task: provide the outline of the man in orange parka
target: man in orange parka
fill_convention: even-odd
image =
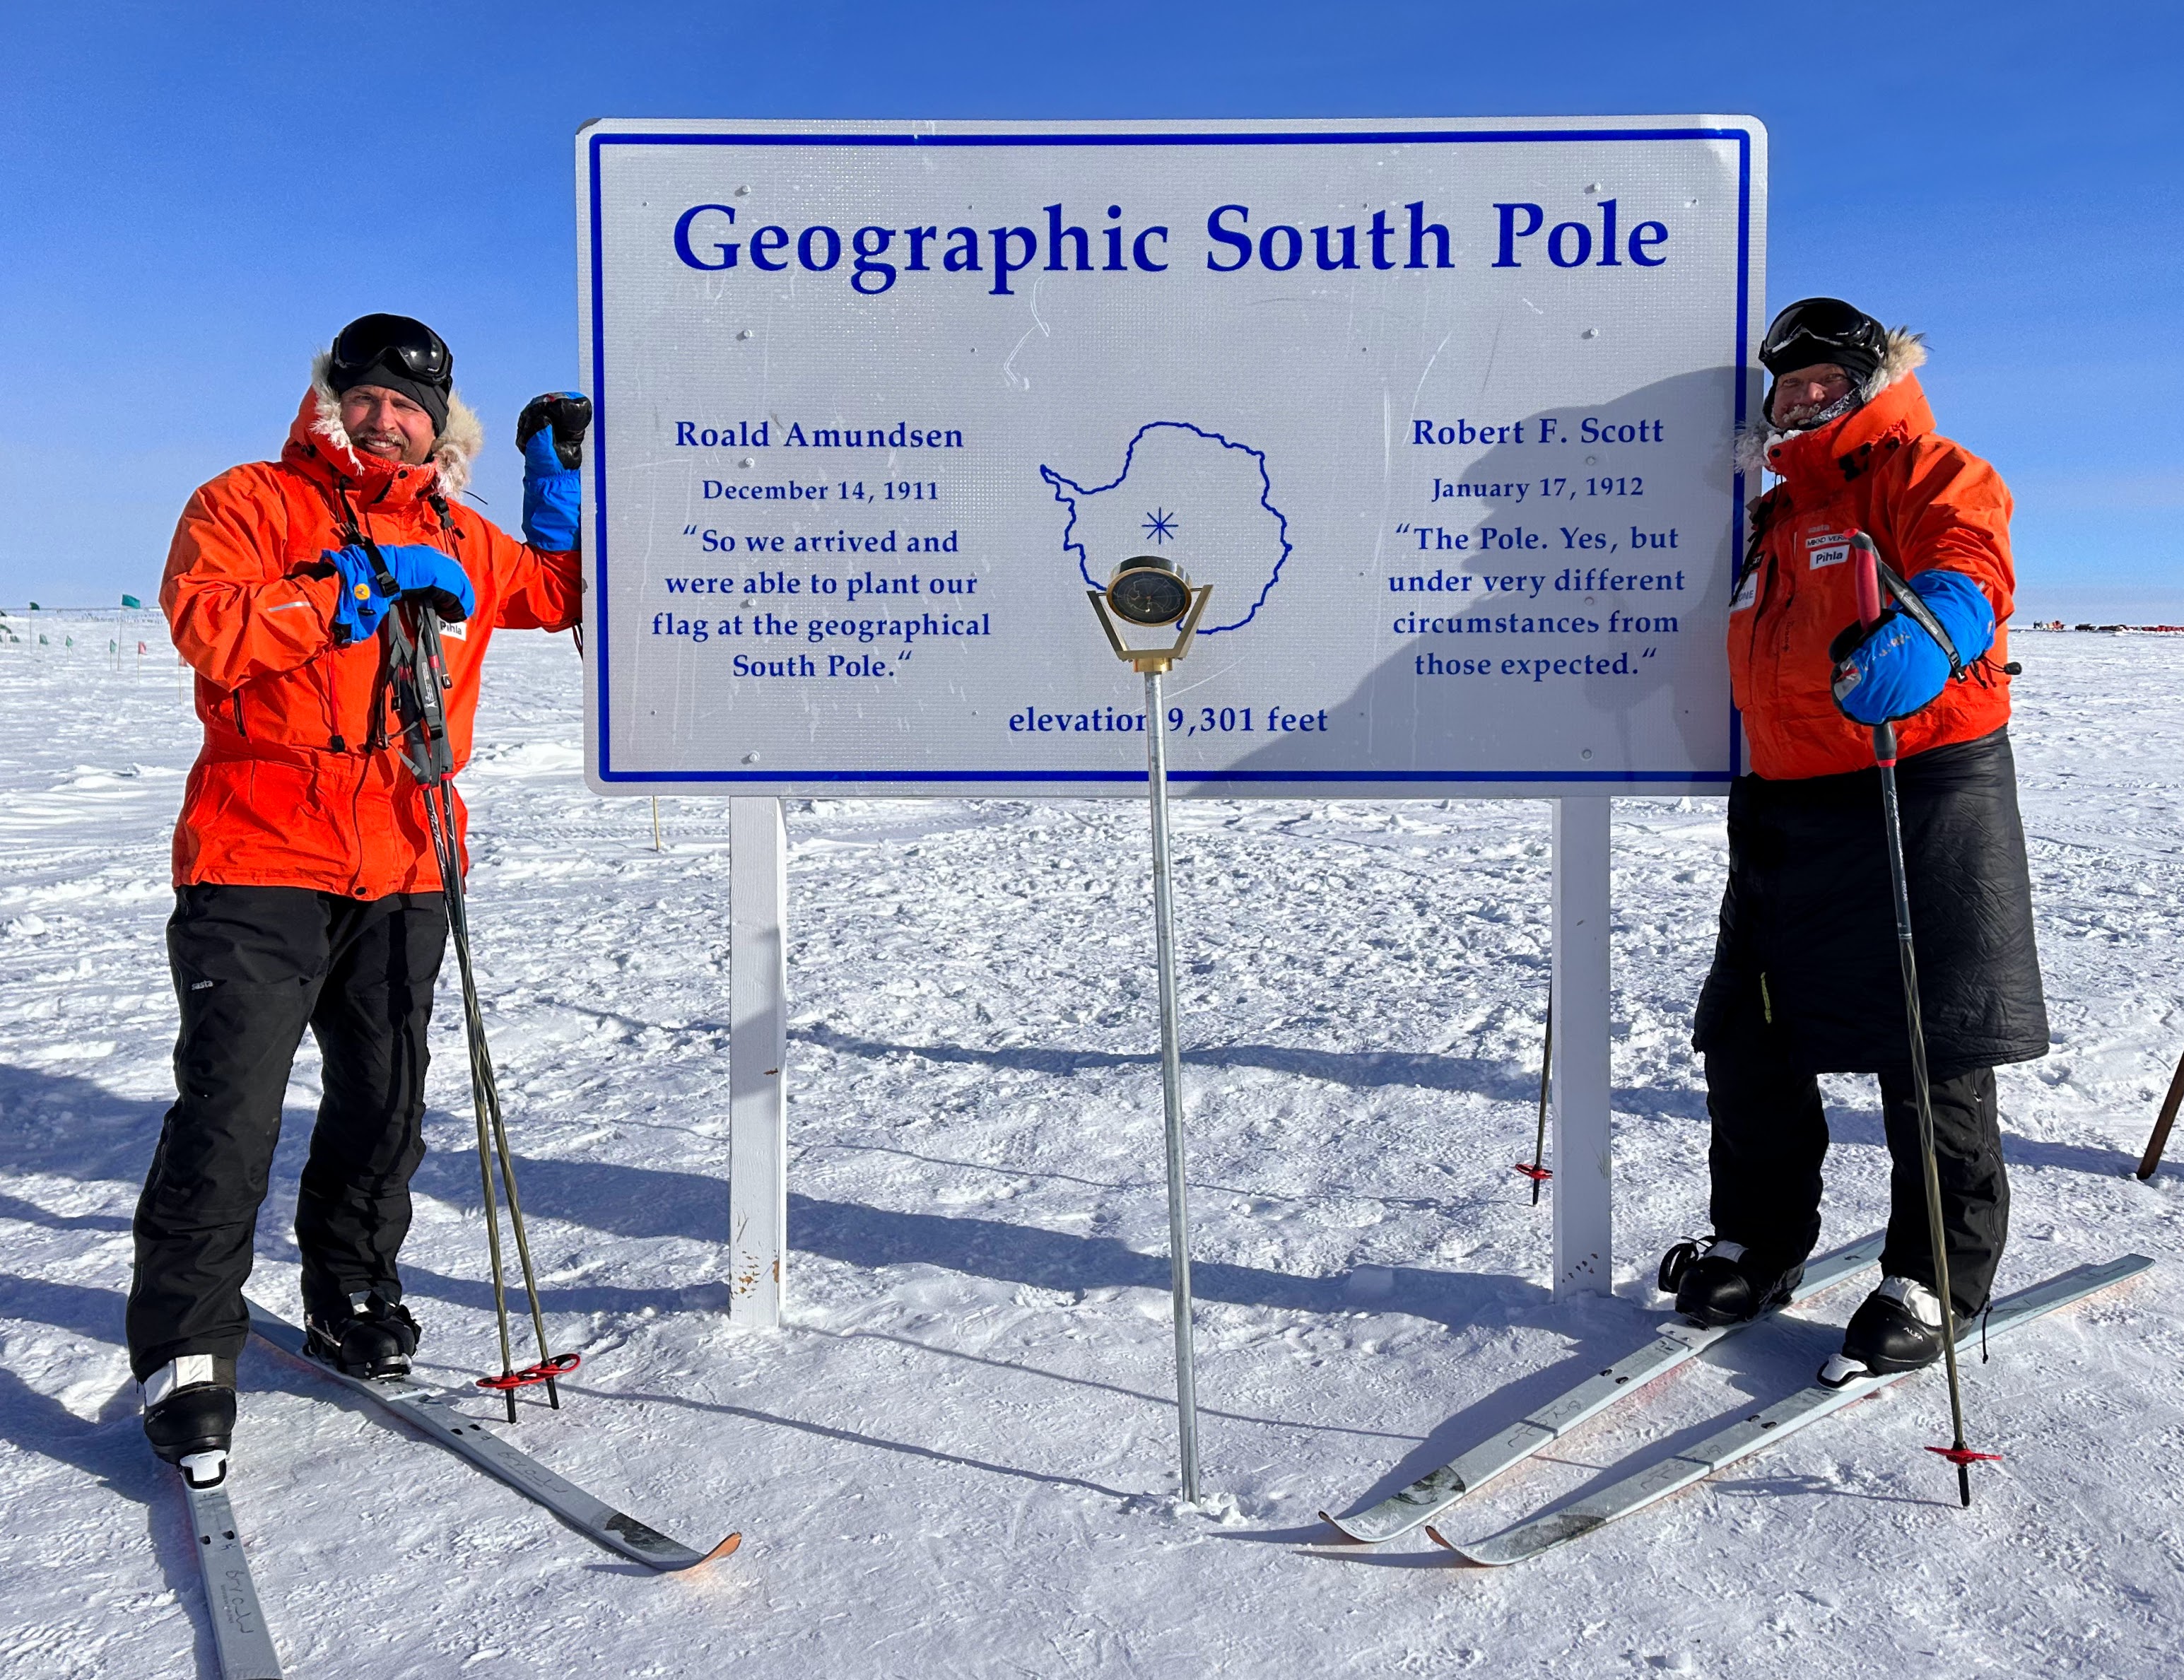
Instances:
[[[1817,1239],[1827,1130],[1816,1074],[1877,1073],[1893,1171],[1882,1283],[1852,1316],[1830,1376],[1917,1368],[1942,1351],[1872,724],[1897,719],[1898,779],[1943,1204],[1943,1233],[1958,1322],[1972,1321],[1986,1305],[2007,1234],[2008,1195],[2000,1151],[1995,1066],[2044,1054],[2048,1041],[2008,726],[2009,666],[2001,627],[2014,606],[2008,493],[1992,466],[1938,434],[1914,370],[1926,359],[1920,341],[1834,298],[1792,304],[1771,325],[1760,359],[1774,378],[1746,470],[1770,469],[1781,481],[1753,504],[1751,545],[1737,580],[1727,631],[1732,681],[1752,763],[1730,794],[1730,871],[1714,960],[1699,1003],[1694,1038],[1704,1055],[1710,1118],[1713,1238],[1671,1249],[1660,1276],[1683,1312],[1706,1325],[1743,1321],[1786,1301]],[[1914,595],[1869,633],[1859,623],[1851,537],[1865,532]]]
[[[176,1056],[178,1100],[168,1113],[135,1218],[136,1263],[125,1327],[153,1449],[201,1483],[222,1472],[235,1416],[234,1362],[248,1331],[243,1295],[292,1056],[308,1025],[324,1053],[323,1094],[298,1198],[296,1228],[311,1351],[357,1375],[405,1371],[417,1338],[394,1262],[411,1218],[408,1182],[421,1159],[426,1028],[448,926],[421,795],[402,761],[378,623],[401,598],[428,600],[444,618],[448,732],[458,767],[468,759],[483,655],[495,626],[567,630],[580,620],[581,590],[574,517],[576,481],[551,448],[526,448],[526,544],[456,503],[483,439],[477,419],[453,391],[451,353],[429,327],[407,317],[372,314],[351,324],[319,359],[279,460],[235,467],[197,491],[181,516],[160,595],[178,648],[192,667],[205,742],[189,777],[173,845],[177,903],[167,937],[181,1018]]]

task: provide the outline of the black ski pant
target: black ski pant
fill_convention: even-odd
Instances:
[[[427,1026],[448,929],[440,893],[397,894],[366,902],[299,887],[202,885],[181,887],[167,937],[181,1022],[175,1056],[178,1100],[168,1113],[134,1220],[136,1262],[125,1318],[131,1365],[139,1380],[186,1352],[235,1356],[248,1335],[242,1289],[251,1271],[257,1212],[266,1193],[293,1056],[308,1025],[323,1052],[323,1094],[300,1187],[295,1225],[307,1313],[337,1316],[352,1293],[371,1290],[399,1299],[396,1256],[412,1220],[409,1184],[421,1159]]]
[[[1753,1010],[1737,1031],[1720,1036],[1705,1055],[1711,1139],[1712,1221],[1717,1236],[1742,1243],[1767,1265],[1786,1268],[1809,1255],[1819,1238],[1823,1161],[1830,1142],[1817,1078],[1791,1061],[1781,1031]],[[1959,1318],[1975,1317],[1986,1305],[2007,1237],[2009,1197],[2001,1152],[1994,1071],[1986,1067],[1930,1086],[1952,1297]],[[1879,1075],[1886,1138],[1892,1158],[1891,1210],[1881,1264],[1883,1271],[1936,1288],[1914,1088],[1908,1071]]]

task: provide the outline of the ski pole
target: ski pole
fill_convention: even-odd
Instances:
[[[515,1420],[515,1391],[530,1375],[513,1371],[499,1232],[499,1212],[493,1184],[491,1160],[497,1156],[541,1360],[535,1368],[548,1387],[549,1403],[559,1409],[554,1376],[561,1367],[548,1356],[543,1320],[489,1051],[486,1043],[471,958],[465,906],[460,888],[445,893],[464,998],[465,1034],[470,1054],[474,1106],[477,1116],[481,1172],[488,1221],[488,1246],[503,1359],[502,1374],[482,1383],[502,1391],[512,1423]],[[454,843],[454,817],[448,791],[444,785],[426,790],[428,821],[443,881],[460,881],[460,857]]]
[[[1927,1448],[1956,1466],[1962,1506],[1972,1504],[1969,1466],[1974,1461],[1999,1455],[1973,1452],[1966,1444],[1955,1335],[1955,1316],[1943,1229],[1943,1215],[1895,770],[1898,749],[1892,722],[1883,721],[1872,726],[1873,747],[1882,794],[1932,1258],[1942,1315],[1942,1329],[1953,1437],[1949,1448]],[[1855,581],[1861,625],[1869,631],[1880,617],[1878,552],[1869,536],[1860,531],[1851,538],[1858,556]]]
[[[465,997],[465,1027],[477,1133],[476,1141],[482,1184],[482,1204],[486,1215],[490,1282],[495,1307],[503,1376],[512,1375],[512,1352],[504,1285],[504,1264],[500,1244],[500,1219],[491,1166],[488,1115],[475,1040],[470,1032],[468,997],[471,982],[465,933],[459,927],[455,900],[443,887],[450,865],[444,845],[436,788],[423,788],[437,867],[441,871],[451,934],[455,947]],[[511,1387],[504,1394],[510,1422],[515,1422],[515,1394]]]
[[[1544,1182],[1553,1177],[1552,1171],[1543,1165],[1552,1062],[1553,1025],[1553,994],[1551,982],[1546,1010],[1534,1160],[1529,1164],[1518,1162],[1514,1170],[1532,1180],[1532,1205],[1538,1206]]]
[[[2141,1182],[2150,1179],[2160,1163],[2170,1133],[2181,1106],[2184,1106],[2184,1058],[2181,1058],[2136,1175]]]
[[[451,784],[454,766],[443,698],[449,682],[437,615],[429,605],[415,604],[407,621],[400,607],[389,613],[386,621],[392,684],[402,727],[405,762],[420,787],[457,960],[471,1077],[491,1277],[502,1359],[500,1375],[477,1379],[478,1385],[503,1394],[510,1423],[515,1421],[515,1388],[543,1381],[553,1408],[559,1410],[557,1377],[578,1367],[581,1355],[550,1354],[507,1135],[475,982]],[[493,1171],[497,1159],[538,1352],[538,1360],[521,1371],[514,1369]]]
[[[559,1410],[556,1377],[580,1363],[579,1355],[550,1355],[504,1121],[475,982],[453,803],[451,748],[447,747],[443,715],[436,720],[445,765],[436,784],[425,789],[457,954],[472,1071],[474,1105],[481,1119],[482,1172],[487,1138],[498,1161],[539,1356],[538,1363],[521,1371],[511,1371],[504,1305],[499,1310],[504,1366],[499,1377],[483,1379],[481,1385],[502,1391],[513,1422],[515,1388],[543,1380],[552,1407]],[[416,686],[445,687],[448,681],[437,616],[429,606],[418,608],[416,648],[425,674]],[[498,1237],[498,1210],[491,1204],[488,1182],[488,1217]],[[502,1288],[499,1264],[495,1262],[495,1288],[498,1300]]]

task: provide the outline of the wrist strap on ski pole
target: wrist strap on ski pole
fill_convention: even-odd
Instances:
[[[1880,615],[1880,592],[1884,588],[1899,610],[1928,634],[1945,654],[1953,680],[1963,674],[1964,666],[1953,638],[1923,598],[1880,558],[1872,538],[1863,531],[1852,534],[1852,547],[1870,560],[1870,577],[1862,564],[1858,577],[1860,618],[1863,627],[1871,629]]]

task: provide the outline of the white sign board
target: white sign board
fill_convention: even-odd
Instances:
[[[1145,776],[1139,683],[1108,648],[1085,595],[1128,555],[1167,554],[1215,590],[1199,642],[1168,682],[1177,791],[1223,797],[1720,792],[1740,765],[1722,643],[1745,496],[1730,447],[1758,392],[1752,365],[1763,292],[1765,131],[1747,117],[1615,120],[1184,124],[597,122],[577,137],[583,362],[599,419],[586,476],[589,776],[602,793],[1076,794],[1133,792]]]

